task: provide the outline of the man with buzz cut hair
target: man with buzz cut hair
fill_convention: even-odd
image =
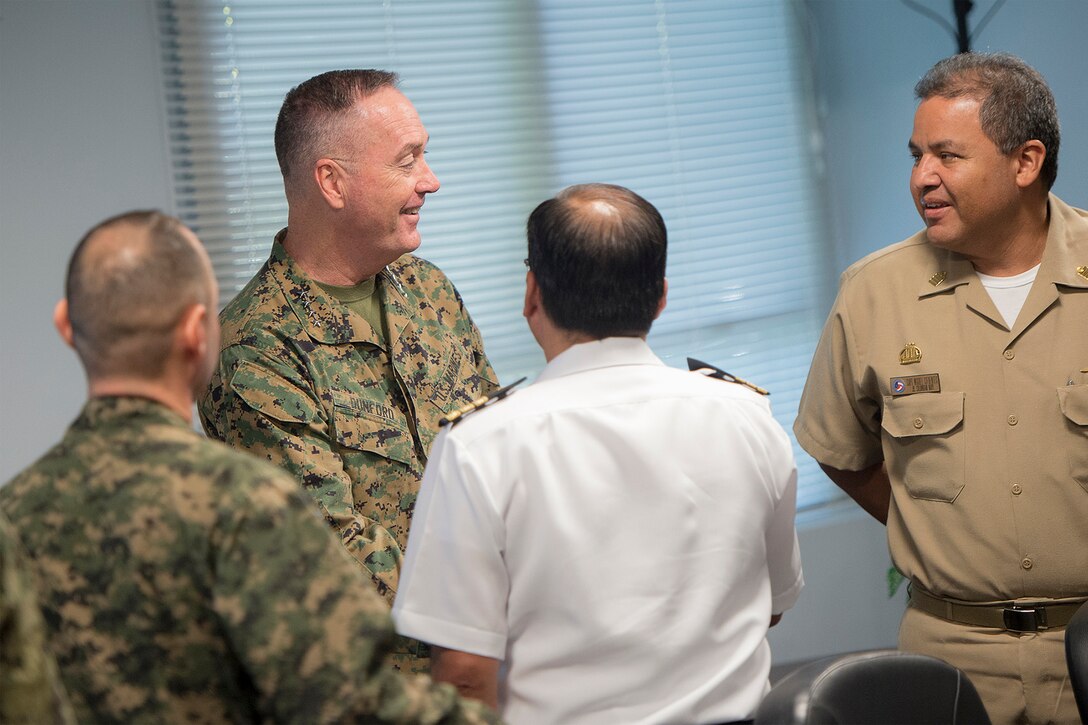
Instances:
[[[496,377],[484,353],[482,340],[453,285],[437,267],[411,254],[421,243],[417,227],[425,197],[440,187],[425,158],[428,135],[414,107],[397,88],[396,74],[378,70],[328,71],[304,82],[287,93],[276,124],[275,144],[288,204],[288,226],[275,237],[268,262],[222,312],[223,346],[212,382],[200,401],[200,417],[207,434],[284,467],[313,498],[348,550],[367,569],[377,590],[391,603],[422,473],[440,418],[496,388]],[[394,664],[415,671],[427,670],[426,647],[404,640]]]
[[[65,342],[74,347],[88,376],[89,399],[61,442],[0,490],[0,508],[18,531],[36,577],[50,645],[79,722],[331,722],[474,723],[494,721],[477,703],[462,702],[452,687],[394,671],[386,662],[396,637],[386,605],[289,476],[277,468],[195,433],[191,420],[194,395],[206,385],[218,351],[217,289],[208,258],[195,236],[176,219],[153,211],[136,211],[106,220],[91,230],[77,246],[68,269],[65,298],[56,307],[54,321]]]
[[[745,384],[731,384],[700,374],[666,367],[644,341],[666,301],[666,227],[652,204],[626,188],[603,184],[572,186],[536,208],[529,218],[525,317],[548,362],[535,384],[483,409],[461,414],[439,434],[426,470],[394,612],[399,632],[432,644],[434,677],[499,708],[511,723],[707,723],[750,719],[769,686],[770,654],[766,632],[795,601],[803,583],[794,525],[796,470],[788,437],[772,417],[767,400]]]
[[[1057,175],[1060,134],[1055,100],[1044,78],[1021,59],[1008,54],[963,53],[937,62],[916,85],[917,106],[909,148],[914,160],[909,189],[926,229],[903,241],[871,254],[846,270],[814,358],[795,424],[796,438],[835,482],[887,528],[892,562],[910,581],[910,603],[900,626],[899,648],[938,657],[967,672],[995,723],[1073,723],[1079,720],[1065,661],[1064,626],[1088,597],[1088,281],[1088,212],[1068,206],[1050,191]]]

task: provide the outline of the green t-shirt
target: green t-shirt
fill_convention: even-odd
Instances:
[[[381,347],[387,349],[388,332],[385,317],[382,313],[381,300],[377,292],[376,277],[372,277],[350,286],[339,286],[317,282],[318,286],[325,292],[362,317],[368,322],[380,338]]]

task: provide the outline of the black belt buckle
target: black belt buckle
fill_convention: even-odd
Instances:
[[[1033,607],[1029,608],[1013,607],[1003,609],[1003,621],[1006,630],[1019,633],[1027,633],[1047,630],[1046,612],[1044,607]]]

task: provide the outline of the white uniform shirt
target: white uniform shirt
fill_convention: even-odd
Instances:
[[[741,386],[666,367],[640,338],[614,338],[573,346],[549,362],[536,383],[442,431],[435,442],[417,503],[393,614],[400,633],[444,647],[502,660],[499,709],[511,723],[695,723],[749,718],[767,690],[770,655],[766,637],[770,616],[793,605],[803,584],[795,530],[796,469],[788,437],[772,417],[766,399]]]

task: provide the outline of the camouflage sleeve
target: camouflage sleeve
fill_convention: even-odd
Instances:
[[[291,474],[312,497],[347,549],[369,572],[379,592],[391,602],[402,555],[399,543],[381,524],[358,514],[353,505],[351,480],[333,446],[330,422],[320,396],[298,368],[246,345],[232,345],[221,351],[218,370],[199,406],[202,424],[208,435],[269,461]]]
[[[495,715],[477,703],[461,700],[452,686],[435,683],[425,676],[408,676],[395,671],[384,662],[394,633],[387,607],[297,491],[285,480],[276,478],[248,490],[246,501],[225,501],[220,505],[214,537],[214,603],[232,647],[249,671],[267,719],[277,722],[486,723],[498,721]]]
[[[47,634],[32,580],[23,558],[14,529],[4,516],[0,513],[0,723],[40,722],[75,723],[74,715],[58,673],[53,656],[47,647]]]

